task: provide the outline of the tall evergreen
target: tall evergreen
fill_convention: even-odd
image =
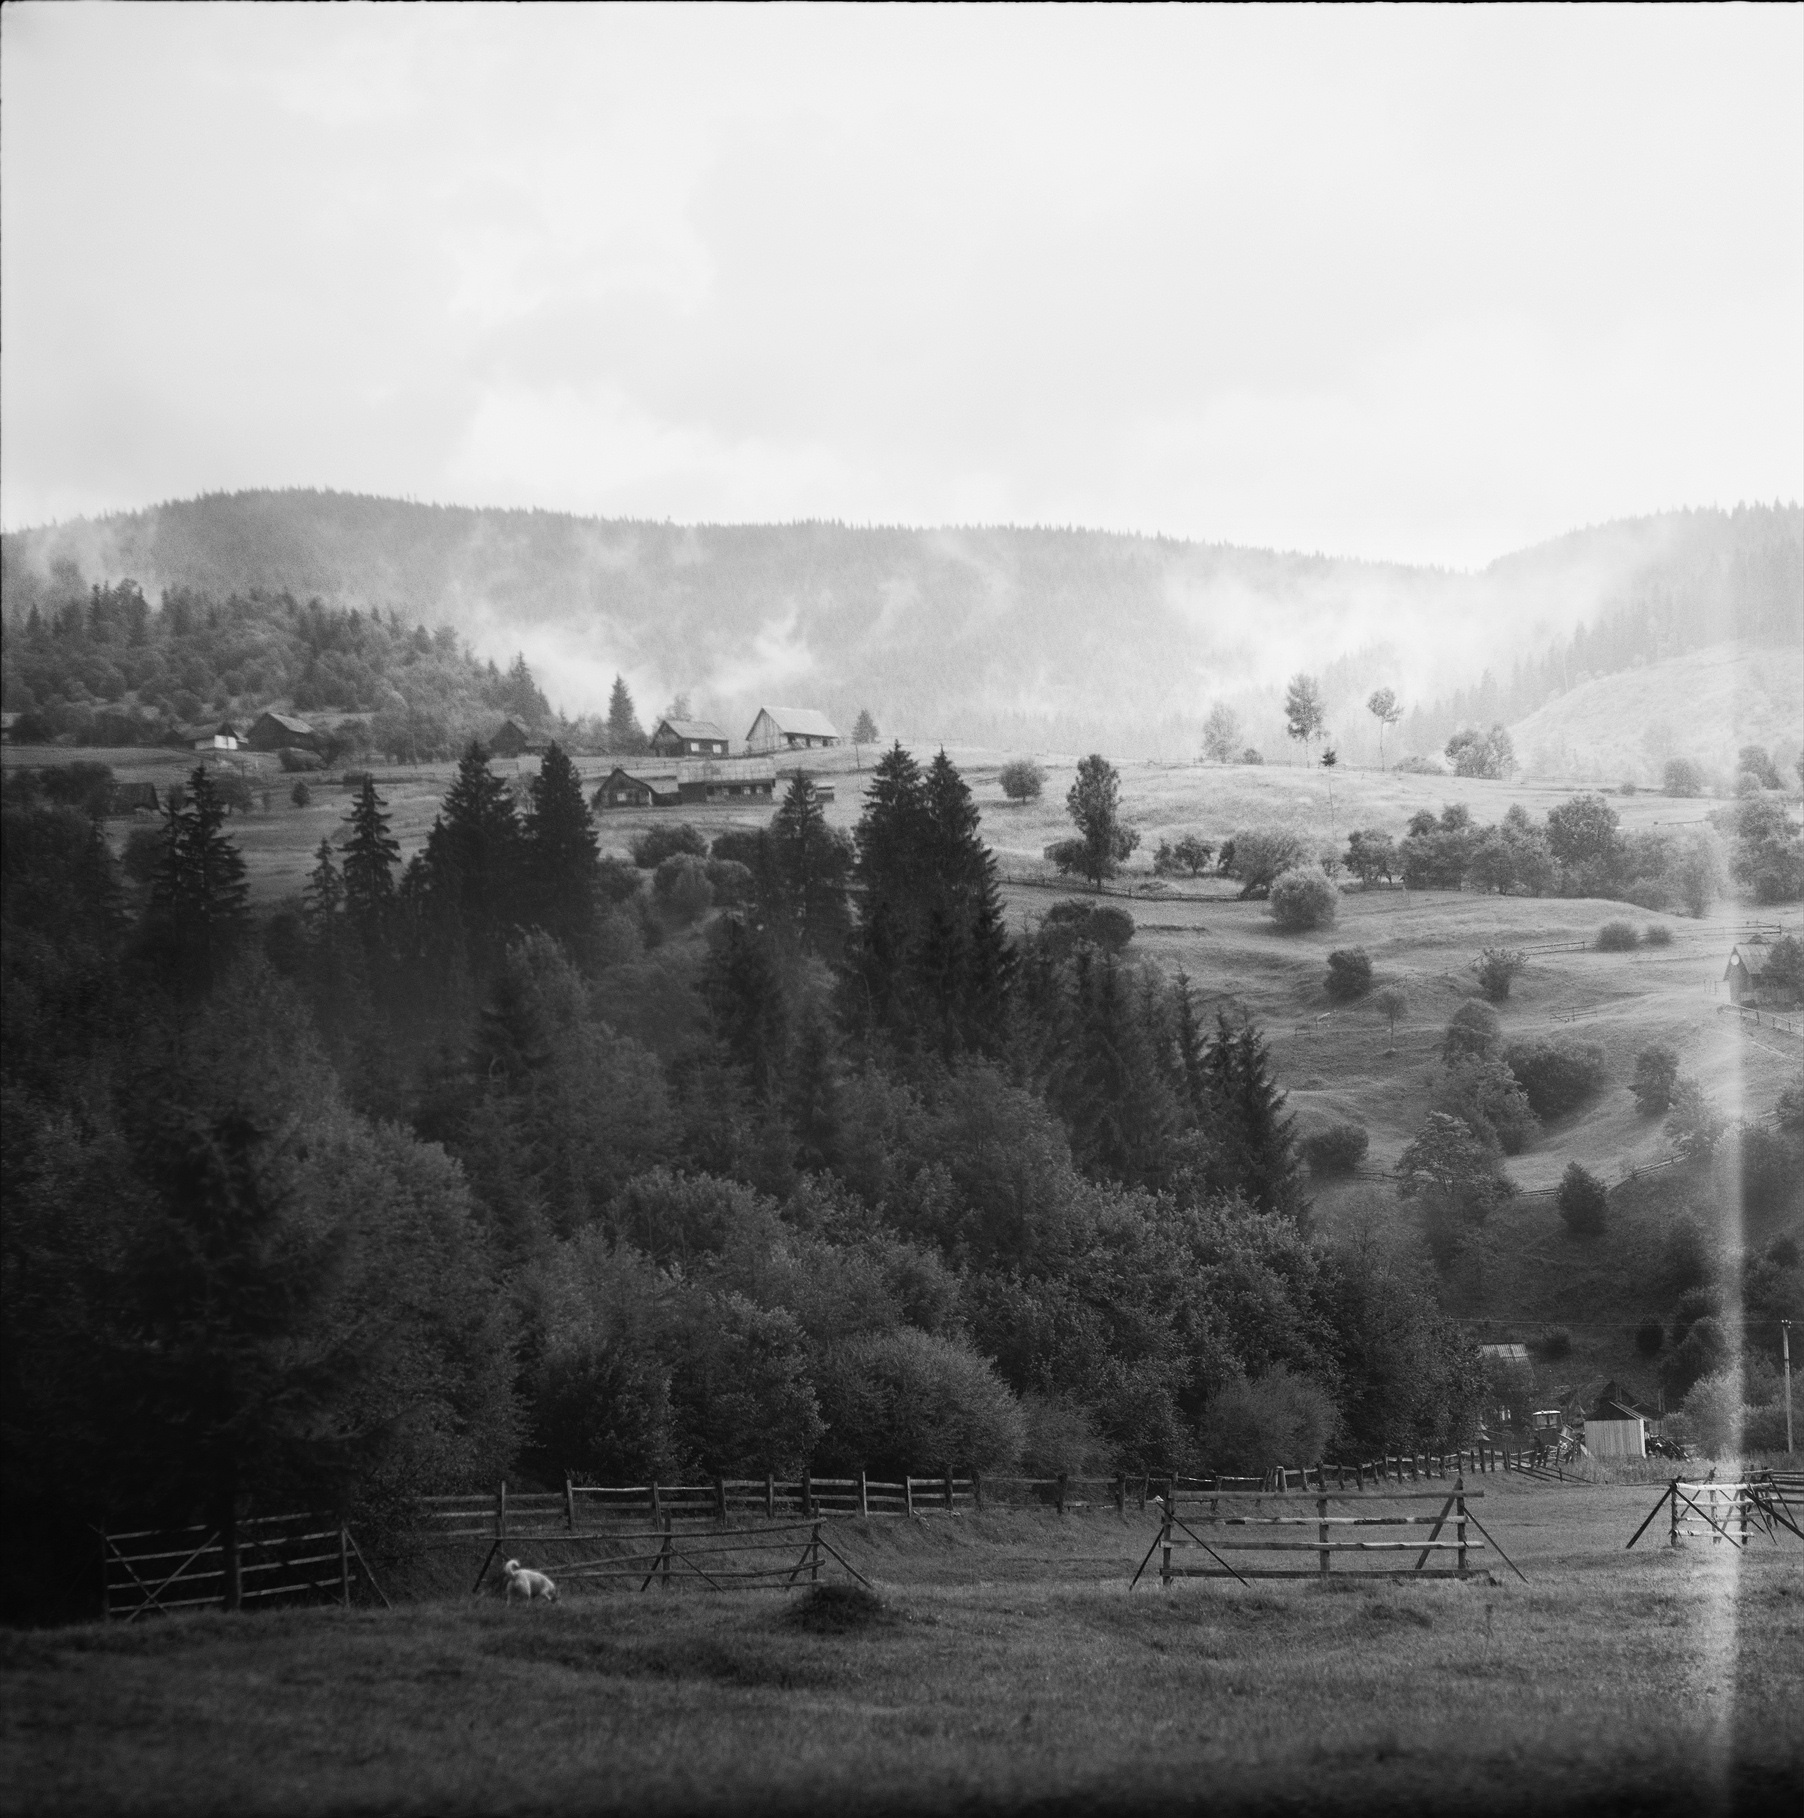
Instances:
[[[379,945],[386,937],[395,905],[394,871],[399,861],[399,843],[389,835],[385,800],[377,795],[373,778],[366,773],[350,813],[344,818],[352,831],[342,861],[345,913],[367,946]]]
[[[1214,1176],[1208,1184],[1217,1193],[1238,1193],[1261,1211],[1278,1213],[1303,1223],[1309,1214],[1302,1173],[1294,1138],[1295,1117],[1285,1115],[1286,1097],[1273,1080],[1267,1043],[1251,1023],[1236,1030],[1218,1013],[1216,1034],[1210,1043],[1205,1069],[1208,1105],[1205,1122],[1214,1140]]]
[[[164,812],[164,847],[152,883],[147,929],[152,955],[181,991],[204,994],[249,927],[248,890],[243,859],[224,829],[226,806],[204,765],[192,771],[184,800],[173,791]]]
[[[521,830],[510,790],[490,769],[489,754],[479,741],[473,741],[466,751],[425,845],[426,868],[436,909],[450,912],[461,926],[465,951],[476,975],[485,977],[498,964],[509,930],[524,922]]]
[[[756,1103],[768,1105],[777,1099],[783,1080],[788,1046],[788,1008],[782,978],[764,938],[737,916],[726,916],[719,925],[713,950],[702,977],[702,995],[710,1011],[716,1037],[746,1080]]]
[[[599,845],[575,766],[555,741],[547,747],[539,773],[529,784],[529,804],[523,827],[525,866],[532,918],[580,960],[588,958],[594,940],[599,872]]]
[[[1146,1036],[1132,988],[1114,957],[1080,946],[1072,961],[1068,1021],[1048,1082],[1048,1096],[1070,1130],[1074,1159],[1086,1170],[1130,1184],[1159,1184],[1165,1173],[1175,1111]]]
[[[303,912],[310,930],[316,939],[329,936],[344,904],[344,883],[334,859],[333,850],[329,839],[322,838],[315,854],[315,863],[303,892]]]
[[[786,946],[836,962],[843,955],[849,923],[846,882],[852,859],[841,838],[829,828],[818,792],[806,775],[795,776],[770,826],[768,845],[777,900],[766,904],[767,923]]]
[[[647,736],[637,717],[631,694],[623,678],[616,674],[611,692],[608,716],[607,742],[610,754],[629,755],[641,753],[647,749]]]

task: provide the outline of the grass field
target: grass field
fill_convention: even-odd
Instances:
[[[1501,1565],[1467,1583],[1191,1584],[1126,1588],[1156,1529],[1151,1515],[1011,1513],[833,1524],[832,1533],[885,1600],[879,1621],[855,1632],[818,1632],[793,1596],[731,1592],[571,1593],[557,1607],[455,1597],[397,1608],[193,1617],[0,1636],[0,1811],[11,1813],[1212,1811],[1217,1812],[1780,1812],[1804,1790],[1804,1543],[1622,1548],[1657,1493],[1647,1485],[1547,1485],[1484,1477],[1483,1521],[1532,1582],[1523,1587]]]

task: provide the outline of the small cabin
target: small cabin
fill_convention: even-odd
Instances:
[[[764,754],[794,750],[830,748],[842,743],[838,731],[824,714],[816,710],[784,707],[765,707],[760,709],[746,737],[747,753]]]
[[[259,751],[274,751],[286,748],[319,751],[323,741],[321,736],[309,722],[299,716],[267,711],[253,723],[244,741],[251,749]]]
[[[688,762],[678,767],[678,786],[681,800],[686,804],[734,802],[768,802],[772,800],[776,781],[775,772],[768,763],[729,759]]]
[[[530,749],[530,736],[528,730],[519,720],[511,716],[504,720],[487,742],[490,753],[493,757],[508,758],[517,758]]]
[[[675,777],[657,774],[630,773],[617,765],[594,791],[591,804],[598,811],[632,808],[649,808],[679,805],[683,798]]]
[[[1775,976],[1771,968],[1773,952],[1761,935],[1756,934],[1745,943],[1732,947],[1723,979],[1727,985],[1731,1002],[1737,1005],[1788,1008],[1795,1002],[1798,994],[1789,980]]]
[[[242,742],[238,730],[232,722],[228,721],[211,730],[197,729],[188,741],[194,751],[236,751]]]
[[[694,758],[724,758],[728,754],[730,739],[725,730],[713,722],[664,718],[659,721],[649,740],[650,751],[661,757]]]

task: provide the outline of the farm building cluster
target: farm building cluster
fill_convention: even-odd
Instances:
[[[727,731],[712,721],[660,719],[649,740],[650,760],[615,767],[595,791],[592,800],[597,811],[726,802],[771,801],[776,790],[779,756],[838,746],[842,738],[830,720],[817,710],[782,707],[761,707],[737,755],[731,755]],[[819,793],[831,797],[829,785]]]

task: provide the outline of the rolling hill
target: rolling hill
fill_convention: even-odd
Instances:
[[[220,494],[117,516],[19,531],[3,538],[7,620],[128,576],[148,592],[186,587],[218,597],[255,590],[400,611],[405,619],[450,624],[483,655],[505,662],[522,650],[557,705],[572,713],[602,706],[614,672],[623,672],[648,713],[677,692],[735,729],[766,699],[817,705],[846,722],[868,706],[886,733],[1027,748],[1103,748],[1170,759],[1192,756],[1209,703],[1225,698],[1244,716],[1246,738],[1274,756],[1285,748],[1277,691],[1297,668],[1321,675],[1342,757],[1359,764],[1376,757],[1375,728],[1361,703],[1382,682],[1418,706],[1567,638],[1583,621],[1650,593],[1676,603],[1693,643],[1718,641],[1748,620],[1746,595],[1794,572],[1804,516],[1796,507],[1670,513],[1579,531],[1471,574],[1073,529],[852,527],[836,524],[692,526],[422,504],[317,491]],[[1390,751],[1439,747],[1445,715],[1419,711],[1399,728]]]

